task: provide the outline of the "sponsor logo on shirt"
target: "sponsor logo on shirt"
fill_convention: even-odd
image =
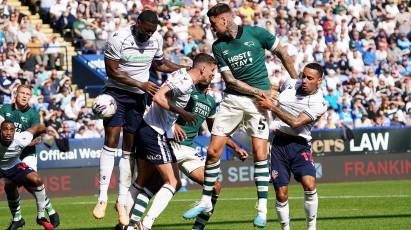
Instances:
[[[245,66],[249,66],[253,64],[252,52],[251,51],[247,51],[234,56],[230,57],[227,59],[229,63],[232,67],[234,69],[238,69]]]
[[[221,53],[223,53],[223,55],[227,55],[229,52],[229,50],[225,50]]]
[[[243,44],[249,47],[251,47],[255,46],[255,45],[254,41],[246,41],[248,42],[244,42]]]

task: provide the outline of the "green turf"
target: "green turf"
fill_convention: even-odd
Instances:
[[[411,229],[411,179],[402,181],[324,184],[318,185],[319,199],[318,229],[334,230],[341,229],[359,229],[363,230],[388,229]],[[209,224],[207,229],[253,229],[252,223],[255,213],[255,187],[246,188],[224,189],[217,204],[216,210]],[[105,220],[98,221],[93,219],[91,213],[96,199],[94,195],[84,197],[56,198],[51,200],[60,214],[62,223],[60,229],[112,229],[116,221],[116,214],[113,208],[114,203],[109,204]],[[153,229],[191,229],[191,222],[183,220],[181,216],[200,195],[200,190],[195,190],[184,193],[178,193],[165,211],[156,222]],[[293,229],[304,229],[305,223],[305,217],[303,209],[303,202],[302,189],[298,186],[290,186],[290,206]],[[34,224],[35,214],[35,207],[34,200],[23,200],[22,205],[23,215],[27,224],[24,229],[40,229]],[[269,204],[269,217],[267,229],[279,229],[274,207],[274,193],[270,187]],[[0,229],[5,229],[10,221],[10,216],[6,202],[0,202]],[[114,202],[114,196],[110,196],[110,200]]]

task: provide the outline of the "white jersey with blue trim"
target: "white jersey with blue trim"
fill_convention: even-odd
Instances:
[[[185,108],[190,98],[194,86],[193,81],[191,77],[185,69],[179,69],[171,74],[167,81],[162,84],[169,87],[171,91],[170,103],[180,108]],[[166,110],[162,108],[157,104],[153,102],[144,115],[144,121],[149,125],[157,132],[162,135],[167,134],[167,137],[171,138],[173,137],[172,130],[173,125],[177,119],[178,115],[170,111]]]
[[[164,59],[162,48],[163,48],[163,37],[156,31],[147,41],[142,43],[138,42],[132,32],[132,27],[121,29],[115,32],[109,37],[104,55],[105,58],[120,61],[119,70],[127,73],[129,77],[142,82],[147,82],[149,78],[149,71],[153,60],[160,61]],[[113,87],[129,91],[135,93],[143,94],[145,92],[136,87],[133,87],[120,83],[113,79],[109,78],[108,79],[105,86]]]
[[[20,159],[19,158],[21,154],[23,149],[30,144],[33,138],[33,134],[31,132],[26,131],[19,133],[15,132],[14,138],[10,146],[3,146],[0,142],[0,169],[5,170],[9,169],[16,165],[16,164],[20,163]]]
[[[300,113],[304,113],[311,118],[312,122],[299,128],[294,129],[277,117],[274,122],[276,129],[284,133],[294,136],[300,136],[304,138],[309,142],[312,138],[311,134],[311,130],[315,122],[324,114],[327,109],[326,104],[323,94],[320,88],[315,94],[309,95],[299,95],[297,91],[301,86],[301,80],[293,79],[289,78],[280,86],[280,94],[278,98],[280,108],[297,117]]]

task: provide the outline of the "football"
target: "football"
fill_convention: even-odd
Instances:
[[[94,101],[92,106],[92,110],[94,114],[100,118],[108,118],[112,117],[115,113],[117,109],[117,106],[114,98],[111,96],[107,94],[102,94],[98,96],[97,96]]]

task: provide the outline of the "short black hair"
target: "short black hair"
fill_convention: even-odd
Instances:
[[[217,63],[215,59],[210,55],[205,53],[200,53],[196,55],[193,60],[193,67],[194,67],[201,63],[214,64],[216,64]]]
[[[148,10],[143,10],[145,11],[141,12],[137,19],[138,20],[145,22],[146,22],[158,25],[160,22],[157,15],[154,11]]]
[[[231,13],[232,11],[229,5],[228,5],[224,3],[219,3],[209,9],[207,13],[208,18],[209,17],[216,16],[222,15],[221,14],[230,12]]]
[[[305,68],[308,68],[316,70],[320,75],[321,79],[323,76],[324,71],[322,66],[323,65],[321,65],[318,63],[312,62],[314,63],[310,63],[305,66]]]
[[[2,129],[4,125],[9,124],[11,124],[14,128],[15,126],[15,125],[13,121],[9,120],[4,120],[1,124],[0,126]]]

